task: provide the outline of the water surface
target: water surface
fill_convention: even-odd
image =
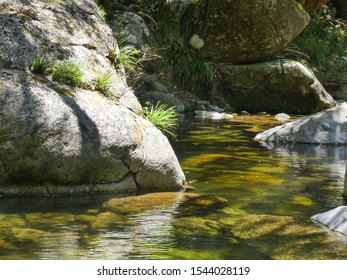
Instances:
[[[256,133],[271,127],[275,124],[273,117],[265,116],[237,117],[223,122],[188,119],[181,124],[177,141],[173,145],[189,183],[195,189],[187,193],[169,193],[132,196],[124,194],[117,199],[113,196],[89,196],[69,198],[0,198],[0,259],[6,259],[347,259],[347,238],[310,221],[310,216],[345,204],[342,198],[344,173],[347,159],[347,148],[304,145],[279,146],[263,145],[252,140]]]

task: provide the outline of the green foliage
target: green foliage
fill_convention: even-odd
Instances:
[[[101,4],[100,5],[98,0],[95,0],[95,2],[98,8],[100,15],[103,19],[106,19],[107,14],[104,8]]]
[[[135,46],[131,45],[120,44],[119,47],[120,51],[119,55],[117,59],[118,63],[122,64],[129,75],[129,73],[138,72],[142,72],[142,70],[140,58],[141,53],[140,52]]]
[[[157,105],[153,106],[149,104],[143,108],[144,113],[146,118],[150,121],[159,129],[165,134],[174,138],[176,137],[175,130],[178,126],[177,121],[177,114],[175,110],[175,107],[171,107],[170,108],[168,104],[161,104],[157,103]]]
[[[96,90],[97,90],[106,96],[111,96],[111,91],[110,91],[112,84],[112,74],[109,72],[107,72],[97,77],[96,82]]]
[[[207,61],[203,58],[199,56],[192,52],[182,50],[172,55],[168,55],[168,64],[171,68],[171,74],[174,79],[180,86],[188,89],[194,92],[198,92],[208,87],[212,81],[213,77],[213,72],[211,67]]]
[[[48,69],[50,65],[45,59],[44,56],[44,49],[42,46],[39,51],[38,55],[35,59],[31,68],[32,73],[39,74],[45,74]]]
[[[290,58],[294,57],[296,59],[303,62],[315,71],[319,79],[324,83],[331,80],[342,79],[346,79],[347,75],[347,27],[343,22],[337,19],[331,20],[323,16],[314,18],[305,29],[290,46],[289,50],[295,50],[290,54]]]
[[[156,18],[156,20],[159,36],[163,42],[171,43],[175,41],[180,35],[180,23],[178,19],[173,14],[169,13],[160,13]]]
[[[71,61],[66,61],[59,63],[55,63],[52,67],[52,79],[55,81],[63,83],[72,86],[76,87],[80,85],[82,82],[83,74],[78,65]]]

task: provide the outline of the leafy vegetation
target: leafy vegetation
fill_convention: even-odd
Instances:
[[[79,66],[75,63],[71,61],[63,61],[65,62],[55,63],[52,67],[52,79],[55,81],[63,83],[72,86],[76,87],[80,85],[82,82],[83,75],[81,70]]]
[[[142,69],[140,57],[141,53],[140,52],[135,46],[131,45],[127,45],[123,43],[120,43],[119,46],[120,51],[119,55],[117,59],[118,63],[122,64],[125,69],[127,74],[129,75],[136,72],[141,74],[142,70]]]
[[[314,18],[305,29],[288,48],[287,56],[295,59],[312,69],[323,84],[328,84],[336,80],[346,79],[347,75],[347,23],[340,19],[335,19],[325,14],[324,8],[322,14]]]
[[[175,110],[175,107],[171,107],[167,104],[159,104],[158,102],[156,106],[155,106],[148,104],[143,109],[146,118],[150,121],[159,129],[165,134],[174,138],[176,137],[175,131],[178,125],[177,122],[177,114]]]
[[[98,0],[95,0],[95,2],[98,8],[100,15],[103,19],[106,19],[107,14],[103,6],[101,5],[100,4]]]

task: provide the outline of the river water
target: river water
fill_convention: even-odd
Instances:
[[[190,118],[181,124],[178,133],[178,140],[173,145],[191,188],[185,193],[130,194],[64,198],[0,198],[0,259],[347,259],[347,238],[311,221],[310,216],[345,204],[342,198],[344,176],[347,159],[347,148],[304,145],[279,146],[263,145],[252,140],[256,133],[276,125],[273,116],[244,116],[225,121],[207,121]]]

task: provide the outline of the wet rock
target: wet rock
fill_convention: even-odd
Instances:
[[[136,214],[148,211],[163,211],[172,208],[177,208],[180,204],[184,204],[184,208],[188,211],[192,211],[195,209],[201,209],[202,206],[206,211],[219,209],[226,206],[228,203],[226,199],[216,196],[201,195],[194,193],[183,193],[165,192],[163,193],[155,193],[123,198],[115,198],[105,202],[104,207],[108,210],[116,213],[131,214]]]
[[[107,201],[104,205],[106,209],[115,213],[132,214],[136,214],[141,213],[147,211],[161,211],[169,208],[174,207],[179,203],[185,198],[186,194],[182,193],[170,192],[163,193],[154,193],[137,196],[128,197],[124,198],[114,198]]]
[[[184,238],[191,236],[195,238],[200,235],[206,235],[213,236],[221,234],[225,226],[217,221],[201,218],[183,217],[175,220],[174,226],[176,230],[175,234]]]
[[[263,215],[248,215],[237,220],[233,225],[231,229],[235,236],[242,238],[249,245],[254,249],[260,250],[263,254],[271,256],[274,259],[296,259],[300,256],[310,259],[319,259],[330,255],[333,259],[336,252],[331,253],[331,248],[337,241],[331,236],[327,236],[325,231],[309,223],[299,223],[296,218],[289,216]],[[275,244],[271,241],[275,239],[279,241]],[[317,250],[312,250],[312,248],[320,248]]]
[[[231,106],[240,109],[256,112],[262,111],[309,114],[333,107],[336,103],[330,95],[325,90],[313,73],[300,63],[289,60],[274,60],[260,63],[237,65],[225,64],[218,67],[218,81],[216,85],[216,91],[224,97],[229,102]]]
[[[322,224],[335,231],[337,231],[345,235],[347,235],[347,206],[340,206],[336,208],[329,211],[312,216],[311,219]]]
[[[347,124],[346,120],[347,116],[347,104],[343,104],[343,105],[298,119],[294,121],[271,129],[256,135],[255,139],[262,142],[293,143],[325,144],[336,145],[347,145]]]
[[[301,32],[309,21],[309,15],[297,2],[292,0],[274,1],[251,0],[215,1],[200,0],[190,5],[183,19],[186,27],[187,42],[201,55],[205,57],[210,61],[218,63],[243,63],[261,61],[268,59],[281,50]]]

